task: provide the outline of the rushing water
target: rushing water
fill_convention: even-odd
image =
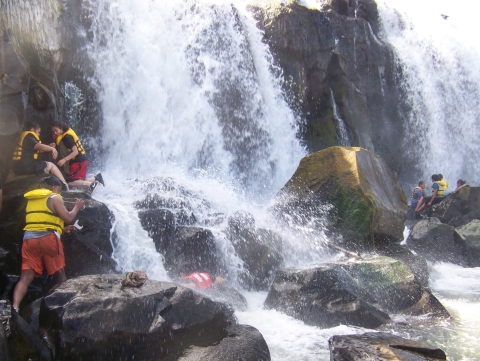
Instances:
[[[303,266],[335,257],[326,253],[322,246],[323,235],[311,233],[308,229],[281,230],[269,213],[270,199],[290,177],[304,153],[297,139],[296,119],[283,98],[278,70],[272,65],[271,57],[242,1],[204,0],[155,1],[99,0],[86,3],[92,19],[92,43],[88,51],[97,68],[92,81],[98,89],[104,117],[101,146],[105,151],[107,187],[99,190],[95,195],[112,209],[116,218],[113,256],[124,270],[145,269],[151,279],[168,279],[161,255],[156,252],[153,242],[141,226],[133,203],[145,196],[146,189],[157,192],[163,196],[173,196],[156,184],[169,177],[177,186],[188,189],[198,219],[215,212],[228,216],[238,210],[248,210],[255,218],[257,227],[273,228],[282,233],[288,242],[284,254],[288,266]],[[399,55],[405,65],[406,83],[412,90],[412,103],[417,104],[409,120],[413,130],[418,122],[423,131],[430,131],[438,121],[442,129],[422,138],[421,151],[428,155],[421,160],[425,172],[442,172],[449,180],[461,173],[473,178],[477,165],[467,166],[465,157],[475,148],[461,139],[463,135],[473,138],[476,130],[475,109],[459,111],[460,101],[465,93],[463,86],[448,83],[443,88],[459,96],[447,104],[445,95],[438,100],[428,82],[439,86],[430,73],[419,72],[424,79],[416,83],[407,71],[418,71]],[[451,360],[473,360],[480,352],[478,336],[480,330],[478,269],[465,270],[451,265],[436,265],[432,267],[431,286],[456,319],[452,322],[432,325],[422,319],[399,319],[411,325],[407,328],[394,328],[392,332],[415,339],[428,341],[445,349]],[[246,312],[237,312],[238,321],[258,327],[269,345],[273,360],[329,360],[328,338],[336,334],[363,333],[365,329],[343,326],[327,329],[316,328],[275,311],[263,310],[262,305],[267,293],[245,293],[250,305]],[[384,22],[385,36],[398,51],[419,51],[412,39],[403,48],[395,44],[394,30],[413,20],[403,13],[403,6],[389,2],[379,2]],[[229,268],[229,281],[236,285],[235,275],[241,262],[235,258],[231,243],[222,232],[226,224],[210,227]],[[463,62],[463,56],[473,56],[477,50],[472,46],[464,48],[455,45],[450,54],[461,70],[452,77],[468,86],[468,91],[475,93],[480,82],[465,75],[468,59]],[[448,116],[441,116],[443,107],[420,114],[420,109],[433,109],[450,104]],[[449,139],[448,147],[437,146],[440,139]],[[444,154],[455,146],[460,155]],[[410,24],[401,31],[415,32]],[[453,118],[462,126],[455,127],[450,123]],[[441,59],[439,53],[425,58]],[[470,124],[475,130],[462,132]],[[448,129],[460,129],[451,136]],[[433,50],[434,39],[429,39]]]

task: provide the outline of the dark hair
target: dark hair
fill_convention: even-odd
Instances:
[[[53,186],[58,186],[62,187],[62,183],[57,177],[53,176],[49,176],[43,178],[38,181],[39,185],[45,188],[49,188]]]
[[[461,179],[459,179],[458,181],[457,179],[457,184],[461,185],[465,185],[466,183],[467,182]]]
[[[37,122],[27,121],[24,126],[24,128],[27,132],[28,131],[32,129],[41,129],[40,125]]]
[[[431,176],[431,180],[433,181],[437,181],[441,180],[441,179],[438,174],[434,174]]]
[[[52,127],[55,127],[61,129],[63,133],[64,132],[68,131],[70,128],[70,126],[63,122],[58,121],[54,121],[52,124]]]
[[[420,186],[426,182],[422,180],[421,179],[418,183],[418,186]]]

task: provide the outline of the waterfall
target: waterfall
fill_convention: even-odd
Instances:
[[[447,1],[377,0],[383,29],[381,37],[392,45],[401,71],[401,83],[406,95],[406,140],[404,146],[406,154],[412,163],[408,168],[417,167],[421,174],[412,175],[413,179],[429,179],[431,174],[442,173],[452,186],[458,178],[463,178],[473,185],[477,185],[480,174],[480,156],[477,143],[480,133],[480,44],[477,38],[479,28],[477,17],[479,6],[476,1],[467,1],[455,2]]]
[[[200,169],[248,190],[268,193],[279,189],[293,172],[304,152],[296,138],[296,122],[282,95],[280,80],[274,76],[270,56],[252,17],[245,11],[245,4],[220,1],[198,1],[188,0],[172,2],[148,1],[133,2],[126,0],[109,1],[103,0],[89,4],[93,20],[90,53],[96,65],[95,81],[99,90],[104,119],[102,139],[108,165],[122,167],[125,173],[145,176],[164,173],[173,165],[192,171]]]
[[[335,121],[335,125],[337,141],[337,144],[341,146],[351,146],[351,142],[349,138],[345,122],[340,116],[340,111],[339,113],[338,107],[335,101],[334,94],[332,89],[330,89],[330,99],[332,104],[333,112],[333,117]]]

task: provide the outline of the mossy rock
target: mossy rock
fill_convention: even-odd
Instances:
[[[357,147],[341,147],[335,146],[312,154],[302,159],[295,173],[279,193],[277,208],[283,212],[290,214],[295,213],[297,221],[302,222],[308,221],[311,216],[319,217],[324,216],[325,222],[317,222],[318,227],[325,226],[331,232],[342,236],[345,243],[351,245],[355,249],[369,247],[378,241],[398,241],[402,239],[407,207],[407,200],[397,179],[380,157],[365,149]]]

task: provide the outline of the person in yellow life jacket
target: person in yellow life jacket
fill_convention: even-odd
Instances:
[[[87,177],[88,160],[86,156],[86,153],[80,140],[74,130],[65,123],[56,121],[52,125],[52,135],[55,141],[51,146],[59,146],[62,142],[68,150],[68,154],[57,161],[57,166],[62,167],[69,160],[69,171],[68,182],[69,186],[88,186],[90,195],[91,193],[92,195],[99,183],[105,186],[105,182],[101,173],[99,173],[93,177]]]
[[[16,175],[25,175],[49,173],[57,177],[65,186],[68,191],[68,186],[61,172],[56,165],[51,162],[40,160],[38,156],[40,152],[51,152],[53,160],[57,158],[58,154],[57,150],[54,147],[41,143],[40,138],[41,127],[38,123],[28,122],[25,127],[25,131],[21,133],[13,154],[11,167]]]
[[[431,176],[432,184],[432,196],[426,197],[424,197],[422,201],[419,204],[417,208],[417,212],[418,212],[422,211],[425,207],[426,206],[431,206],[441,202],[445,197],[444,195],[444,191],[440,191],[440,185],[438,184],[439,178],[440,178],[438,174],[434,174]]]
[[[64,269],[65,261],[62,243],[60,239],[62,232],[70,232],[73,226],[65,227],[65,223],[71,223],[75,218],[78,212],[85,205],[83,200],[77,199],[72,210],[67,210],[60,195],[62,184],[58,178],[51,176],[40,179],[39,183],[42,188],[27,192],[24,196],[28,200],[26,208],[26,223],[22,246],[22,262],[20,279],[14,290],[12,307],[18,312],[20,304],[27,291],[29,285],[35,277],[39,277],[45,268],[48,275],[53,275],[55,283],[60,283],[66,280]]]
[[[439,194],[443,194],[444,197],[450,193],[448,190],[448,181],[444,179],[442,174],[438,174],[439,179],[438,184],[440,188],[439,190]]]

